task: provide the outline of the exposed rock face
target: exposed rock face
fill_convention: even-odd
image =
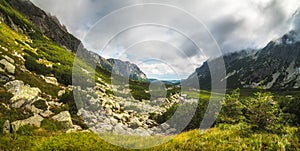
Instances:
[[[65,128],[72,128],[73,126],[73,125],[70,113],[68,111],[64,111],[52,117],[52,119],[62,123],[67,127]]]
[[[123,76],[123,77],[127,77],[131,79],[138,80],[145,80],[147,79],[146,75],[142,72],[138,66],[129,62],[125,62],[117,59],[107,59],[107,61],[112,65],[108,68],[110,72],[111,70],[112,72],[112,73]]]
[[[201,67],[197,68],[195,72],[186,80],[183,82],[187,82],[189,85],[193,85],[194,80],[198,80],[201,88],[210,89],[211,87],[210,83],[211,79],[209,64],[214,64],[220,59],[224,59],[225,65],[227,72],[225,77],[219,77],[219,79],[213,79],[220,82],[227,80],[227,88],[254,88],[260,85],[267,89],[295,89],[300,88],[300,42],[296,40],[296,36],[300,34],[294,31],[291,31],[278,40],[272,41],[265,47],[263,49],[242,51],[225,55],[216,59],[205,62]]]
[[[11,0],[9,1],[8,1],[14,8],[20,12],[26,17],[43,33],[54,41],[61,45],[66,47],[74,52],[78,49],[78,47],[81,42],[77,38],[70,34],[68,32],[65,27],[61,25],[57,18],[49,15],[47,14],[39,8],[33,5],[30,1],[26,0]]]
[[[12,81],[11,81],[5,84],[5,86],[8,92],[12,93],[14,95],[10,100],[13,108],[19,108],[26,104],[30,104],[34,102],[38,97],[41,92],[40,89],[36,88],[33,88],[28,85],[24,85],[23,81],[18,80]]]
[[[6,70],[7,70],[8,73],[13,74],[15,73],[15,66],[11,63],[6,60],[7,59],[2,59],[1,61],[0,59],[0,64],[4,65]]]
[[[19,128],[25,125],[32,125],[38,127],[40,127],[41,123],[41,122],[44,118],[37,114],[33,114],[35,115],[27,119],[23,120],[16,121],[11,123],[12,132],[17,132]]]

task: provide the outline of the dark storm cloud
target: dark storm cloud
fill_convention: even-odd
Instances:
[[[144,14],[139,14],[138,10],[130,16],[123,17],[121,13],[117,19],[113,20],[113,24],[108,24],[106,29],[91,37],[87,40],[84,40],[85,36],[96,23],[105,16],[114,11],[121,8],[137,4],[150,3],[157,3],[169,5],[191,14],[206,26],[211,33],[211,37],[216,40],[223,53],[240,50],[248,48],[258,48],[263,47],[271,40],[278,38],[293,28],[300,31],[299,19],[291,18],[294,12],[300,7],[300,0],[247,0],[243,1],[231,0],[192,0],[188,1],[178,0],[82,0],[30,0],[46,11],[57,17],[68,29],[73,34],[82,40],[85,46],[91,49],[97,49],[97,44],[104,38],[111,33],[120,22],[134,22],[135,18],[139,17],[143,17]],[[146,30],[143,28],[134,30],[127,32],[122,39],[117,40],[116,45],[112,45],[109,50],[118,51],[126,46],[129,41],[135,42],[143,39],[147,40],[156,40],[168,43],[179,49],[181,53],[169,53],[167,57],[171,63],[178,64],[178,68],[183,69],[186,74],[193,72],[196,66],[201,64],[208,57],[215,57],[220,54],[213,51],[206,51],[205,55],[187,38],[182,38],[179,36],[175,36],[163,30],[150,29]],[[153,9],[142,13],[149,14],[160,14],[168,16],[160,21],[174,25],[180,25],[186,22],[186,18],[182,18],[182,16],[175,13],[173,14],[168,11],[164,11]],[[201,32],[197,33],[199,27],[195,26],[191,26],[184,31],[195,35],[191,36],[203,40],[200,47],[203,51],[213,49],[213,44],[208,36],[203,36]],[[165,51],[158,48],[152,50],[151,54],[161,53]],[[108,57],[114,57],[112,52],[105,54],[100,54]],[[186,60],[188,60],[192,63],[187,67]]]

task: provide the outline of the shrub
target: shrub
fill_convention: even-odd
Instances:
[[[221,123],[236,124],[240,122],[244,119],[244,116],[242,110],[243,110],[243,106],[240,101],[240,96],[239,89],[236,90],[234,90],[231,95],[227,94],[223,100],[222,105],[223,103],[222,108],[216,121],[218,122],[216,123]]]
[[[265,130],[274,132],[275,131],[280,130],[281,126],[281,111],[279,107],[278,103],[273,100],[273,96],[269,93],[266,93],[258,92],[256,93],[255,93],[254,97],[250,97],[245,100],[245,112],[246,122],[250,124],[254,130]]]
[[[25,63],[25,67],[29,70],[34,72],[38,74],[47,75],[51,73],[51,69],[46,66],[47,65],[37,63],[36,59],[35,58],[28,55],[27,54],[24,58],[26,59]]]
[[[48,109],[48,106],[44,100],[39,100],[33,103],[33,105],[37,108],[45,111],[46,110]]]
[[[33,134],[33,130],[37,127],[30,125],[25,125],[21,127],[20,127],[16,133],[20,135],[32,136]]]

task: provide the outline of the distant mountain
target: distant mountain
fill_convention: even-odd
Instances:
[[[150,82],[160,81],[164,83],[164,84],[173,85],[179,85],[181,81],[182,80],[164,80],[152,79],[148,79],[149,82],[152,83]]]
[[[107,67],[112,73],[126,77],[129,77],[130,79],[137,80],[146,80],[147,78],[146,74],[143,73],[138,66],[127,61],[125,62],[121,60],[117,59],[108,59],[106,60],[110,63],[110,67],[108,64],[105,64],[109,66]]]
[[[39,28],[37,29],[30,29],[28,25],[20,26],[17,20],[19,18],[12,18],[5,14],[8,12],[0,11],[0,17],[3,18],[4,22],[8,25],[13,29],[26,33],[26,32],[30,33],[31,31],[40,32],[55,42],[64,47],[75,53],[80,49],[80,53],[76,54],[80,57],[84,58],[88,61],[101,66],[103,68],[109,71],[111,71],[113,64],[119,66],[115,70],[117,69],[116,73],[122,76],[127,76],[135,80],[143,79],[147,78],[145,74],[139,69],[139,67],[133,64],[119,60],[111,59],[107,60],[99,55],[87,50],[83,47],[82,42],[67,31],[66,27],[62,25],[56,17],[49,14],[37,7],[28,0],[6,0],[12,7],[18,11],[30,21],[35,26],[31,28]]]
[[[213,63],[218,61],[218,59],[224,59],[226,70],[226,76],[216,79],[220,81],[227,80],[227,88],[255,88],[258,86],[262,86],[267,89],[298,89],[300,86],[300,51],[299,32],[291,31],[280,38],[274,41],[269,42],[267,46],[261,49],[255,50],[246,50],[229,54],[223,56],[203,63],[201,67],[197,68],[195,72],[184,81],[193,86],[192,79],[198,78],[200,87],[206,89],[211,89],[211,77],[209,68],[208,63]]]

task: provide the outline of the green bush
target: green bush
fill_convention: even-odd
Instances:
[[[272,132],[280,130],[282,126],[281,110],[277,102],[273,100],[273,96],[269,93],[266,93],[258,92],[254,94],[254,97],[250,97],[246,99],[245,98],[244,106],[246,122],[250,124],[254,130],[264,130]]]
[[[47,75],[51,73],[51,69],[46,66],[46,65],[38,63],[35,58],[28,55],[27,54],[24,58],[26,59],[25,63],[25,67],[29,70],[34,72],[38,74]]]
[[[244,116],[242,111],[244,107],[242,103],[241,105],[240,98],[241,100],[240,96],[239,89],[232,91],[232,94],[226,94],[225,98],[223,100],[222,104],[222,108],[216,121],[217,123],[221,123],[236,124],[243,121],[244,120]]]
[[[33,132],[35,128],[36,130],[36,127],[32,125],[25,125],[21,127],[17,130],[17,132],[16,133],[20,135],[33,136]]]
[[[48,109],[48,105],[46,104],[45,100],[39,100],[33,103],[33,105],[37,108],[45,111],[46,110]]]

